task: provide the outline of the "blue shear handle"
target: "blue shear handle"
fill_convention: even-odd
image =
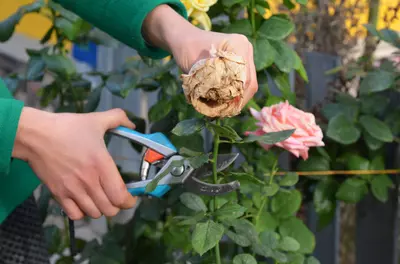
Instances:
[[[169,156],[176,153],[177,150],[170,140],[163,134],[159,132],[150,134],[143,134],[135,130],[130,129],[126,127],[120,126],[110,131],[113,133],[122,136],[151,149],[155,150],[165,156]]]
[[[148,193],[145,192],[145,188],[147,187],[128,188],[128,190],[133,196],[137,196],[146,195],[153,196],[159,198],[160,198],[172,188],[168,185],[158,185],[152,192]]]

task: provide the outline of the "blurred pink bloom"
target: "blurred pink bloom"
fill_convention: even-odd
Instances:
[[[248,135],[252,134],[261,136],[261,135],[272,132],[277,132],[285,130],[295,129],[294,133],[287,139],[281,142],[274,144],[277,146],[290,152],[298,158],[301,156],[304,160],[308,159],[308,152],[310,147],[324,146],[325,144],[322,140],[323,134],[319,126],[316,124],[314,115],[300,110],[290,105],[288,101],[262,108],[260,112],[257,111],[251,108],[250,110],[253,117],[260,121],[256,124],[259,128],[255,131],[246,131],[245,134]],[[263,148],[267,150],[274,146],[260,143]]]

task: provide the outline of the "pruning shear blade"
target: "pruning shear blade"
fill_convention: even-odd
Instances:
[[[232,191],[240,187],[239,181],[235,181],[224,184],[211,184],[202,181],[199,179],[212,176],[214,163],[207,163],[196,169],[191,166],[188,160],[184,160],[184,157],[179,155],[174,145],[170,142],[166,136],[161,133],[147,134],[143,134],[125,127],[119,127],[109,131],[115,135],[125,138],[148,148],[142,160],[142,164],[141,171],[142,181],[127,183],[126,185],[129,191],[133,195],[148,195],[157,197],[161,197],[170,190],[172,184],[182,184],[194,193],[214,196]],[[239,154],[222,154],[217,156],[216,167],[217,172],[224,170],[234,162]],[[147,178],[148,169],[151,164],[161,168],[152,180]],[[151,191],[146,193],[146,186],[159,176],[156,187]],[[165,172],[168,168],[168,173]]]

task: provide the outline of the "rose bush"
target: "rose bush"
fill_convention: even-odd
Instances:
[[[52,82],[40,89],[41,105],[53,104],[58,112],[95,112],[104,88],[117,97],[125,98],[133,89],[158,93],[158,102],[152,106],[144,119],[128,113],[139,131],[164,132],[178,148],[180,153],[197,166],[209,161],[210,153],[215,163],[216,154],[237,151],[241,154],[242,162],[222,173],[215,172],[209,182],[222,183],[237,179],[242,185],[237,192],[215,197],[199,196],[176,187],[163,199],[144,197],[131,220],[121,225],[108,220],[107,232],[100,243],[94,239],[90,241],[78,240],[79,264],[89,259],[89,263],[248,263],[266,263],[315,264],[319,261],[312,256],[315,246],[315,237],[298,215],[306,192],[297,185],[299,178],[296,173],[280,171],[278,164],[279,153],[286,149],[300,159],[298,166],[299,170],[317,170],[328,164],[324,169],[330,169],[337,152],[329,148],[334,140],[343,145],[353,143],[360,139],[359,134],[363,133],[367,147],[371,150],[389,141],[389,133],[381,133],[368,126],[371,117],[347,118],[362,109],[367,116],[375,109],[369,106],[379,97],[357,101],[357,111],[353,111],[354,100],[343,99],[339,105],[329,106],[324,111],[329,120],[327,126],[321,126],[325,134],[324,138],[312,115],[295,108],[295,97],[290,88],[289,73],[294,71],[307,81],[307,75],[299,56],[285,41],[295,29],[292,22],[285,13],[274,14],[266,19],[264,10],[269,8],[268,2],[260,0],[210,1],[185,0],[185,5],[188,9],[191,21],[207,30],[242,34],[252,42],[260,89],[252,101],[235,117],[213,120],[202,115],[187,102],[175,61],[154,61],[147,58],[133,58],[114,72],[92,72],[88,74],[99,76],[103,83],[93,88],[63,51],[66,39],[82,45],[90,41],[109,41],[78,18],[50,1],[47,5],[39,1],[25,8],[26,12],[35,12],[39,10],[53,21],[53,26],[40,42],[51,47],[28,51],[30,58],[26,74],[11,74],[6,80],[12,90],[19,81],[41,82],[48,72],[53,76]],[[374,178],[368,176],[346,180],[336,193],[339,198],[351,194],[364,194],[368,183],[377,195],[384,198],[389,182],[386,177]],[[72,259],[65,251],[69,243],[67,228],[61,229],[54,225],[44,226],[50,253],[60,255],[59,263],[72,263]],[[322,192],[329,184],[335,190],[340,185],[330,178],[317,181],[315,205],[320,215],[331,215],[335,197]],[[362,85],[367,97],[368,91],[388,90],[396,79],[384,69],[368,74]],[[58,209],[44,186],[39,201],[45,220],[49,214],[57,214]],[[7,40],[21,16],[13,16],[0,25],[0,40]],[[353,157],[352,167],[382,168],[382,157],[367,161]],[[139,180],[137,173],[120,170],[126,181]],[[272,95],[267,82],[272,81],[280,91],[280,95]],[[58,42],[54,45],[47,44],[53,29],[57,34]],[[284,1],[288,9],[306,1]],[[385,82],[376,81],[376,75],[385,77]],[[140,146],[131,145],[139,154],[142,150]],[[325,144],[328,148],[310,148]],[[386,121],[392,124],[397,119],[393,118]],[[350,123],[350,129],[342,129]],[[57,23],[61,18],[66,23]]]

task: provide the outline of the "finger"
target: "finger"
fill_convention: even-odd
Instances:
[[[133,129],[135,128],[134,122],[130,121],[125,111],[121,109],[117,108],[116,108],[106,111],[107,112],[102,112],[100,118],[104,125],[106,130],[115,128],[119,126],[124,126]]]
[[[249,58],[247,62],[248,64],[248,76],[251,76],[250,81],[248,85],[245,90],[244,97],[244,101],[246,105],[250,99],[254,96],[258,89],[258,84],[255,66],[254,61],[253,48],[251,44],[249,44],[249,53],[248,58]]]
[[[119,208],[124,209],[132,208],[136,203],[136,198],[131,195],[128,191],[124,182],[123,181],[121,176],[113,160],[107,152],[104,156],[102,165],[101,166],[101,172],[100,183],[106,195],[110,201],[114,206]]]
[[[57,198],[55,198],[61,206],[62,207],[64,211],[71,220],[79,220],[83,218],[84,216],[84,214],[73,200],[69,198],[63,199],[62,200]]]
[[[82,211],[88,216],[96,219],[101,217],[102,214],[93,201],[89,195],[88,195],[84,192],[80,192],[78,196],[77,194],[74,198],[75,202],[79,207],[81,211]]]
[[[94,188],[90,192],[90,194],[94,202],[99,209],[105,216],[110,217],[114,216],[119,212],[119,208],[115,207],[110,201],[106,195],[104,191],[102,186],[100,184]]]

